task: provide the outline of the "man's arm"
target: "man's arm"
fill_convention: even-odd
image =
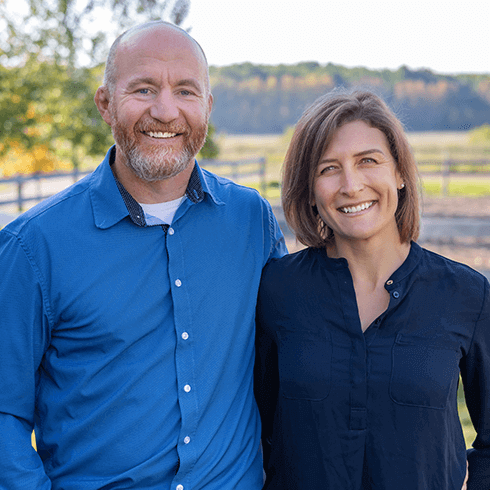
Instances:
[[[267,258],[266,262],[273,258],[279,258],[287,254],[288,252],[286,245],[284,236],[274,215],[271,207],[269,203],[264,200],[267,211],[265,215],[267,220],[267,228],[269,232],[269,240],[267,241],[268,251]]]
[[[1,273],[0,290],[0,330],[1,334],[0,349],[0,490],[51,490],[51,484],[44,470],[41,459],[31,445],[31,434],[33,429],[36,382],[36,375],[44,350],[46,342],[47,323],[39,274],[32,259],[17,238],[4,230],[0,234],[0,269]]]
[[[473,448],[468,450],[467,454],[469,466],[469,477],[467,485],[467,490],[490,490],[490,295],[488,281],[485,281],[485,290],[482,310],[476,325],[473,341],[461,370],[467,407],[477,434],[476,438],[473,444]]]

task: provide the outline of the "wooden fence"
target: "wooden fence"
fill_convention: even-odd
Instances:
[[[476,176],[482,175],[486,177],[490,177],[490,159],[460,159],[446,158],[441,161],[433,161],[419,160],[418,162],[421,178],[425,175],[438,176],[442,177],[442,185],[441,192],[443,196],[449,195],[449,183],[451,178],[457,175]],[[489,184],[489,194],[490,192],[490,182]]]
[[[13,177],[0,179],[0,207],[16,205],[17,210],[21,213],[24,209],[24,203],[38,202],[56,193],[92,171],[75,171],[43,174],[20,175]],[[232,180],[250,185],[258,184],[261,193],[264,197],[267,191],[266,168],[266,158],[253,159],[236,161],[204,160],[199,161],[200,166]]]

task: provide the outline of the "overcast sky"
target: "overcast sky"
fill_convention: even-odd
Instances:
[[[191,27],[191,33],[202,46],[211,65],[226,65],[248,61],[259,64],[291,64],[303,61],[316,61],[322,64],[330,62],[350,67],[363,66],[376,69],[383,68],[396,69],[404,64],[412,68],[426,68],[445,74],[469,72],[490,74],[490,0],[409,0],[301,0],[296,2],[285,0],[191,0],[190,13],[183,27]]]

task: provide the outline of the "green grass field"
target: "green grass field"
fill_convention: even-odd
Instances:
[[[473,426],[465,403],[462,385],[460,381],[458,392],[458,408],[460,419],[467,448],[470,448],[476,436],[476,433]]]

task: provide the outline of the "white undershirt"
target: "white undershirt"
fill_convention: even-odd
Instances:
[[[177,199],[167,202],[152,204],[145,204],[139,203],[145,213],[145,216],[147,224],[157,224],[153,218],[157,218],[161,222],[167,224],[171,224],[175,214],[180,205],[186,197],[185,195]]]

